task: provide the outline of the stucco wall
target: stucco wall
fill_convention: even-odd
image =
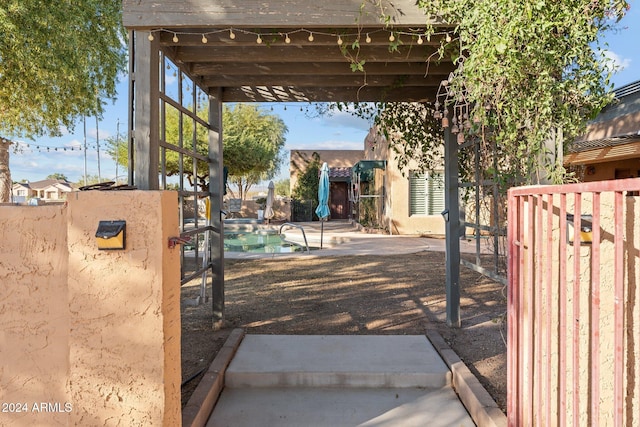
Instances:
[[[397,162],[388,147],[388,143],[382,136],[378,135],[375,129],[371,129],[365,140],[365,160],[387,160],[385,175],[386,195],[384,213],[382,217],[383,226],[393,234],[445,235],[445,223],[441,215],[409,215],[410,202],[409,197],[409,181],[408,174],[411,169],[417,166],[410,163],[404,171],[399,168]]]
[[[172,426],[180,424],[180,273],[179,248],[168,249],[168,238],[178,234],[178,208],[176,192],[92,192],[72,193],[66,206],[20,207],[1,207],[0,234],[12,245],[2,245],[0,275],[3,285],[0,289],[0,320],[3,327],[0,337],[0,402],[59,403],[56,413],[39,414],[31,411],[7,423],[0,417],[0,425],[118,425],[137,426],[160,425]],[[95,235],[100,220],[125,220],[127,224],[126,249],[103,252],[97,249]]]
[[[364,159],[364,150],[294,150],[290,151],[290,188],[292,192],[295,187],[299,173],[303,173],[313,158],[313,153],[317,153],[320,158],[320,163],[327,162],[330,168],[351,167],[360,160]]]
[[[0,325],[0,426],[44,426],[69,425],[70,413],[74,408],[68,387],[70,364],[68,353],[70,318],[67,301],[67,244],[65,208],[60,205],[39,207],[17,206],[0,206]]]

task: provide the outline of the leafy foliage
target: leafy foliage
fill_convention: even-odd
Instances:
[[[67,176],[62,173],[54,173],[49,175],[45,178],[49,179],[60,180],[68,181],[68,180]]]
[[[306,159],[306,166],[303,170],[299,171],[295,188],[293,189],[292,196],[299,200],[316,200],[318,196],[319,178],[321,166],[319,153],[314,152],[310,159]]]
[[[223,153],[224,163],[229,172],[229,182],[236,185],[236,194],[232,191],[232,197],[244,199],[249,189],[260,181],[273,178],[277,173],[284,156],[284,146],[287,129],[284,123],[277,115],[267,114],[255,105],[238,104],[234,107],[223,106]],[[167,106],[165,117],[164,140],[168,144],[193,150],[203,157],[208,158],[208,132],[206,127],[199,123],[195,124],[196,134],[194,139],[194,119],[189,118],[171,106]],[[199,185],[204,192],[208,187],[209,167],[206,161],[196,159],[195,166],[191,156],[181,155],[176,151],[169,149],[164,152],[165,166],[165,173],[169,176],[184,174],[192,185]],[[107,152],[113,160],[124,167],[128,166],[128,155],[126,141],[116,138],[107,139]],[[197,111],[197,116],[206,121],[209,109],[204,106]]]
[[[275,194],[278,195],[287,197],[290,196],[290,179],[286,178],[288,179],[284,179],[276,181],[274,185],[275,185],[274,190]]]
[[[550,142],[561,150],[566,144],[584,131],[586,122],[611,100],[608,68],[597,40],[602,33],[613,28],[629,7],[626,0],[578,0],[569,2],[525,1],[461,1],[418,0],[417,4],[427,15],[445,23],[453,37],[443,37],[439,51],[440,58],[451,57],[458,66],[447,82],[449,94],[447,107],[451,110],[453,104],[462,100],[468,107],[468,116],[473,125],[466,135],[480,139],[485,169],[494,168],[492,174],[508,176],[511,182],[537,182],[541,169],[553,181],[559,182],[568,178],[559,159],[550,153]],[[384,103],[376,105],[376,121],[385,136],[402,135],[401,139],[389,138],[390,143],[403,165],[416,156],[426,168],[430,168],[430,159],[423,153],[437,149],[439,138],[412,138],[410,133],[417,131],[421,135],[420,126],[428,126],[423,112],[428,106],[406,105],[399,109]],[[427,24],[426,36],[443,29]],[[381,5],[386,0],[365,0]],[[494,155],[499,157],[498,169],[493,159]],[[473,173],[467,164],[466,174]],[[372,108],[359,106],[361,111]]]
[[[224,163],[229,172],[229,182],[235,184],[239,198],[244,199],[250,187],[263,180],[272,179],[277,173],[284,156],[285,135],[288,130],[281,118],[276,115],[264,113],[258,106],[243,104],[237,104],[233,107],[225,107],[223,113],[223,136]]]
[[[0,132],[11,135],[31,137],[45,134],[59,135],[61,126],[72,128],[76,119],[83,115],[96,115],[102,112],[101,98],[113,98],[116,94],[117,75],[126,67],[125,45],[126,35],[121,22],[121,1],[99,0],[42,2],[38,0],[4,0],[0,5],[0,61],[2,68],[0,75]]]

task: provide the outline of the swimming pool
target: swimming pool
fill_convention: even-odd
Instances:
[[[224,251],[230,252],[267,253],[287,253],[305,251],[306,248],[293,242],[285,241],[278,233],[276,229],[264,228],[248,229],[243,229],[225,230],[224,237]]]

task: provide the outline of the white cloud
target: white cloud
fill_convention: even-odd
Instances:
[[[614,52],[612,51],[603,51],[602,55],[605,62],[608,68],[613,71],[616,72],[624,70],[630,66],[632,61],[630,58],[623,58]]]
[[[333,140],[326,140],[326,141],[310,143],[306,144],[301,144],[294,146],[287,146],[286,149],[289,150],[297,150],[295,149],[304,150],[364,150],[364,145],[363,141],[355,141]]]
[[[335,111],[331,116],[323,117],[323,120],[326,125],[332,127],[346,127],[364,131],[367,133],[371,126],[369,122],[359,117],[358,117],[347,111]]]

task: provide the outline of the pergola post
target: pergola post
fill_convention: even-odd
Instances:
[[[213,228],[210,241],[211,248],[212,274],[213,329],[219,329],[223,326],[224,316],[224,246],[223,242],[224,234],[224,227],[221,215],[223,204],[224,186],[223,167],[222,110],[221,91],[219,87],[214,94],[209,97],[209,121],[210,125],[209,136],[209,188],[211,224]]]
[[[447,126],[444,130],[445,153],[444,157],[445,167],[445,211],[444,215],[446,223],[445,227],[446,235],[446,321],[448,326],[457,328],[461,326],[460,317],[460,216],[458,182],[459,173],[458,162],[458,145],[455,137]]]
[[[149,39],[149,31],[133,31],[134,43],[133,41],[134,51],[130,53],[134,57],[131,63],[130,91],[133,95],[133,139],[134,185],[140,190],[159,190],[158,172],[159,158],[159,43],[157,38],[151,41]]]

